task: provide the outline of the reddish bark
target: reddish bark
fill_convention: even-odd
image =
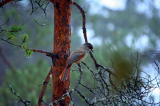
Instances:
[[[71,15],[70,0],[51,0],[52,3],[53,1],[54,7],[54,41],[53,48],[54,46],[53,52],[54,54],[58,54],[59,56],[58,60],[57,58],[53,66],[52,72],[53,82],[52,80],[53,86],[53,96],[52,102],[54,102],[57,100],[59,101],[58,104],[54,105],[55,106],[69,106],[70,104],[70,97],[66,95],[64,100],[60,100],[63,94],[67,93],[69,90],[70,82],[70,78],[67,78],[69,79],[65,81],[61,81],[59,75],[63,72],[66,65],[66,61],[68,56],[69,56],[70,50],[70,40],[71,36],[70,21]]]

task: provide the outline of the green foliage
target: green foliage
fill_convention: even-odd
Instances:
[[[32,105],[33,106],[35,106],[38,99],[38,95],[42,85],[44,79],[49,71],[49,67],[46,62],[40,61],[36,64],[34,64],[23,67],[25,68],[14,70],[16,71],[11,70],[7,71],[3,83],[0,88],[0,106],[19,106],[18,99],[15,95],[11,93],[9,86],[10,85],[12,85],[13,88],[17,94],[18,95],[22,97],[23,99],[31,101]],[[51,90],[50,88],[50,85],[48,85],[48,87],[50,90],[48,90],[46,95],[47,95],[45,100],[49,100],[47,98],[51,96],[49,95]]]
[[[143,70],[140,70],[140,65],[141,65],[139,61],[137,56],[138,54],[134,49],[130,48],[129,48],[123,44],[115,45],[111,44],[113,45],[104,45],[101,49],[99,54],[101,55],[97,56],[98,60],[100,60],[101,64],[105,65],[103,66],[108,66],[112,68],[114,73],[115,73],[116,77],[113,76],[112,79],[113,85],[120,89],[123,89],[121,88],[123,84],[128,82],[131,81],[131,77],[135,77],[136,75],[140,76],[140,72]]]
[[[31,56],[33,52],[33,51],[29,49],[25,49],[25,56]]]
[[[29,48],[28,50],[28,45],[29,35],[25,33],[26,34],[19,33],[22,32],[22,26],[18,25],[13,25],[11,28],[7,29],[4,30],[4,35],[7,35],[2,38],[4,39],[9,42],[10,42],[14,45],[18,45],[19,46],[23,49],[24,49],[25,53],[25,56],[31,56],[32,54],[32,52]]]
[[[26,43],[29,38],[29,35],[27,34],[23,34],[22,37],[22,43]]]
[[[23,29],[23,27],[19,25],[14,25],[9,28],[6,28],[1,31],[2,35],[3,35],[3,39],[10,40],[8,41],[15,42],[16,44],[23,43],[21,44],[27,43],[28,39],[29,39],[29,35],[25,33],[24,35],[22,31]]]
[[[10,32],[18,32],[22,30],[22,26],[18,25],[14,25],[10,28]]]
[[[21,34],[19,34],[22,30],[22,26],[18,25],[14,25],[8,28],[3,29],[0,33],[1,35],[1,37],[3,37],[7,39],[8,40],[12,41],[16,40],[17,36]]]
[[[15,34],[8,32],[7,35],[7,40],[12,40],[16,39],[16,38]]]
[[[29,38],[28,34],[23,34],[22,37],[22,43],[21,48],[24,49],[25,53],[25,56],[31,56],[33,52],[32,50],[28,49],[28,45],[27,42]]]
[[[133,63],[132,64],[133,59],[130,59],[132,58],[128,56],[130,55],[124,54],[124,52],[118,51],[114,51],[112,55],[111,59],[113,66],[114,73],[116,74],[116,78],[114,78],[114,82],[116,86],[121,85],[123,81],[126,81],[130,79],[130,77],[134,75],[135,71],[134,67],[135,67]]]

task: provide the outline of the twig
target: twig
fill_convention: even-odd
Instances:
[[[32,102],[24,99],[16,93],[15,89],[12,89],[14,88],[10,85],[9,84],[9,88],[12,94],[16,96],[19,100],[19,102],[23,103],[25,106],[29,106],[31,103]]]
[[[50,76],[52,72],[52,66],[46,77],[43,83],[43,85],[40,92],[38,100],[38,102],[37,106],[41,106],[43,99],[43,97],[45,93],[46,89],[50,79]]]
[[[57,104],[61,101],[65,99],[65,97],[66,97],[70,96],[70,92],[73,92],[71,91],[67,91],[66,93],[62,95],[59,99],[55,100],[51,103],[50,102],[51,106],[57,105],[55,104]],[[53,104],[54,105],[52,105],[52,104]]]
[[[46,10],[49,3],[48,1],[39,0],[39,1],[36,0],[35,2],[40,8],[44,13],[46,17],[46,14],[47,16]],[[46,3],[45,4],[45,2],[46,2]]]
[[[79,69],[78,69],[80,73],[79,80],[78,78],[78,82],[75,86],[75,89],[78,88],[79,84],[80,84],[82,79],[82,75],[83,73],[81,69],[81,65],[79,64],[77,64]]]
[[[93,78],[97,79],[96,78],[96,75],[99,73],[96,73],[91,69],[90,68],[85,62],[81,62],[92,74]]]
[[[93,54],[91,53],[93,52],[89,52],[90,56],[92,59],[94,63],[96,68],[98,69],[99,65],[96,60]]]
[[[94,63],[97,70],[100,68],[101,68],[111,74],[116,77],[116,73],[115,75],[111,70],[111,68],[107,68],[97,63],[97,62],[93,54],[91,53],[93,52],[90,52],[90,56]]]
[[[85,25],[86,25],[86,18],[85,13],[83,9],[80,5],[75,2],[72,2],[72,4],[76,6],[79,10],[81,12],[82,18],[82,27],[84,38],[86,43],[88,43],[87,37],[87,33]]]
[[[30,13],[31,15],[34,11],[34,7],[33,2],[34,1],[30,0],[31,8],[31,13]]]
[[[78,96],[82,97],[89,106],[92,106],[85,96],[78,90],[77,89],[73,89],[80,95]]]
[[[1,40],[5,42],[14,46],[17,47],[21,48],[21,46],[8,41],[7,39],[0,38],[0,40]]]
[[[80,82],[80,85],[85,88],[92,93],[95,94],[95,92],[90,88]]]
[[[58,55],[51,53],[53,52],[48,52],[43,50],[35,49],[28,49],[27,47],[27,49],[37,53],[40,53],[50,57],[58,57]],[[16,47],[21,48],[23,47],[21,45],[15,44],[5,39],[1,38],[0,39],[1,40]]]

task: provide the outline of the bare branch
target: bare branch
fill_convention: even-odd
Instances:
[[[43,100],[43,96],[44,96],[45,92],[50,79],[50,75],[52,74],[52,69],[51,68],[47,75],[43,83],[43,85],[41,89],[40,94],[39,94],[38,103],[37,106],[41,106]],[[52,67],[51,67],[52,68]]]
[[[92,106],[86,97],[77,89],[74,90],[79,94],[79,96],[83,99],[84,99],[86,103],[90,106]]]
[[[84,38],[86,43],[88,43],[87,37],[86,24],[86,18],[85,13],[82,7],[78,4],[76,2],[72,2],[72,4],[76,6],[79,10],[81,12],[82,18],[82,27]]]
[[[29,106],[31,103],[32,102],[24,99],[19,95],[17,93],[14,88],[10,85],[9,84],[9,88],[11,92],[11,93],[19,99],[19,103],[20,102],[24,104],[24,106]]]
[[[53,52],[48,52],[43,50],[35,49],[31,49],[27,48],[27,49],[37,53],[40,53],[50,57],[59,57],[57,55],[52,53]],[[5,39],[1,38],[0,39],[1,40],[9,44],[19,48],[23,48],[21,45],[17,44],[15,44]]]
[[[75,89],[78,88],[79,84],[80,84],[82,79],[82,75],[83,73],[81,69],[81,65],[80,64],[76,64],[78,65],[78,71],[80,72],[80,76],[79,77],[78,82],[75,87]]]

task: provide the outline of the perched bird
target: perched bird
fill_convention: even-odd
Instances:
[[[68,71],[72,65],[72,64],[76,63],[78,64],[83,60],[84,60],[86,56],[87,58],[88,53],[91,52],[92,52],[93,48],[92,44],[88,43],[84,43],[80,48],[75,51],[71,52],[70,56],[68,57],[66,66],[63,72],[61,73],[60,78],[62,80],[67,80],[67,79],[69,75],[68,76]]]

